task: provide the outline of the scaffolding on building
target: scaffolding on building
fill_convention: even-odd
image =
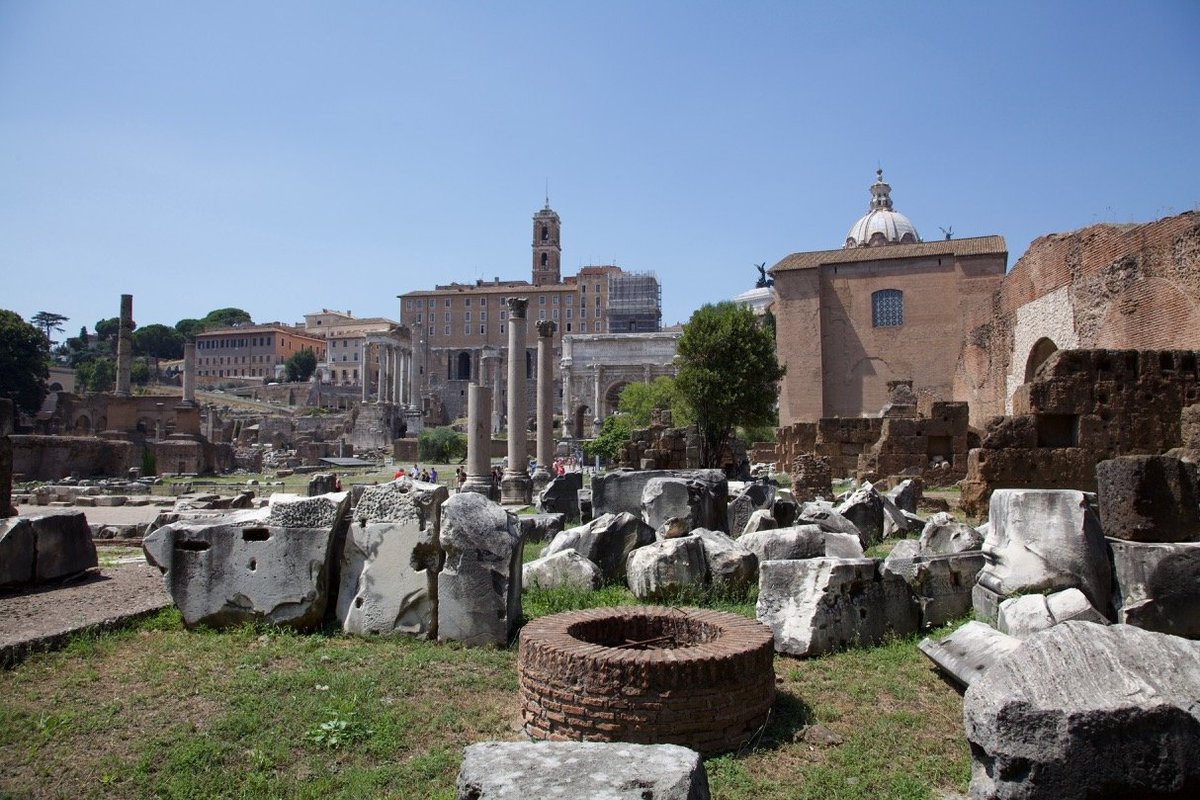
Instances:
[[[661,327],[661,285],[655,272],[621,272],[610,273],[608,281],[608,330],[614,333],[659,331]]]

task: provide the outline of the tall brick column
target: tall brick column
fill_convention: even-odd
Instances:
[[[124,294],[121,297],[117,349],[117,369],[115,389],[114,394],[119,397],[129,397],[131,393],[132,331],[132,295]]]
[[[553,336],[558,326],[553,320],[542,320],[537,323],[538,337],[537,364],[537,400],[536,417],[537,421],[536,452],[537,466],[532,477],[533,491],[539,491],[552,479],[553,475],[549,468],[554,452],[553,419],[554,411],[553,382]]]
[[[488,495],[491,487],[490,456],[492,392],[489,388],[473,383],[468,385],[468,430],[467,479],[461,489]]]
[[[510,298],[508,302],[509,308],[507,389],[508,393],[508,464],[501,482],[502,502],[512,504],[528,504],[531,499],[531,482],[527,471],[528,459],[526,438],[525,361],[528,298]]]

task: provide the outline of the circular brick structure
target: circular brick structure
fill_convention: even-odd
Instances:
[[[529,623],[521,630],[518,669],[525,732],[535,739],[669,743],[691,747],[706,756],[735,749],[747,742],[764,725],[774,700],[773,639],[770,629],[754,620],[727,613],[692,608],[626,607],[583,610],[548,616]]]

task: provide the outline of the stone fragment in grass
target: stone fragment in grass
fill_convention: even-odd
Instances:
[[[599,567],[585,557],[573,550],[567,549],[523,564],[523,589],[538,588],[545,589],[568,588],[584,591],[596,590],[602,585],[603,577]]]
[[[480,494],[467,492],[453,495],[442,505],[440,539],[445,558],[438,580],[437,639],[458,641],[471,646],[506,644],[519,626],[521,617],[521,577],[523,544],[516,516]]]

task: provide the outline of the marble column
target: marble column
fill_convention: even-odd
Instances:
[[[389,346],[389,388],[389,402],[395,404],[399,404],[399,349],[395,346]]]
[[[492,402],[492,389],[473,383],[468,385],[468,447],[466,471],[467,479],[461,490],[489,495],[491,487],[490,448],[491,440],[490,422]]]
[[[117,349],[116,380],[114,394],[119,397],[130,397],[132,350],[132,295],[121,294]]]
[[[378,372],[377,377],[376,402],[383,403],[385,399],[385,348],[383,343],[376,344],[377,358],[377,368]]]
[[[369,400],[369,369],[370,343],[365,340],[362,347],[362,352],[361,369],[362,395],[361,399],[364,404]]]
[[[536,443],[536,454],[537,466],[532,477],[533,491],[540,491],[554,477],[550,467],[554,454],[553,417],[554,419],[553,337],[558,325],[552,320],[542,320],[537,323],[538,336],[536,388],[536,422],[537,426]]]
[[[525,398],[526,388],[525,359],[528,298],[511,298],[507,301],[509,306],[507,391],[508,443],[508,464],[501,483],[502,501],[507,504],[528,504],[531,499],[531,484],[528,472],[528,458],[526,436],[526,407]]]
[[[192,339],[184,343],[183,364],[182,397],[182,404],[191,406],[195,404],[195,360],[196,344]]]

